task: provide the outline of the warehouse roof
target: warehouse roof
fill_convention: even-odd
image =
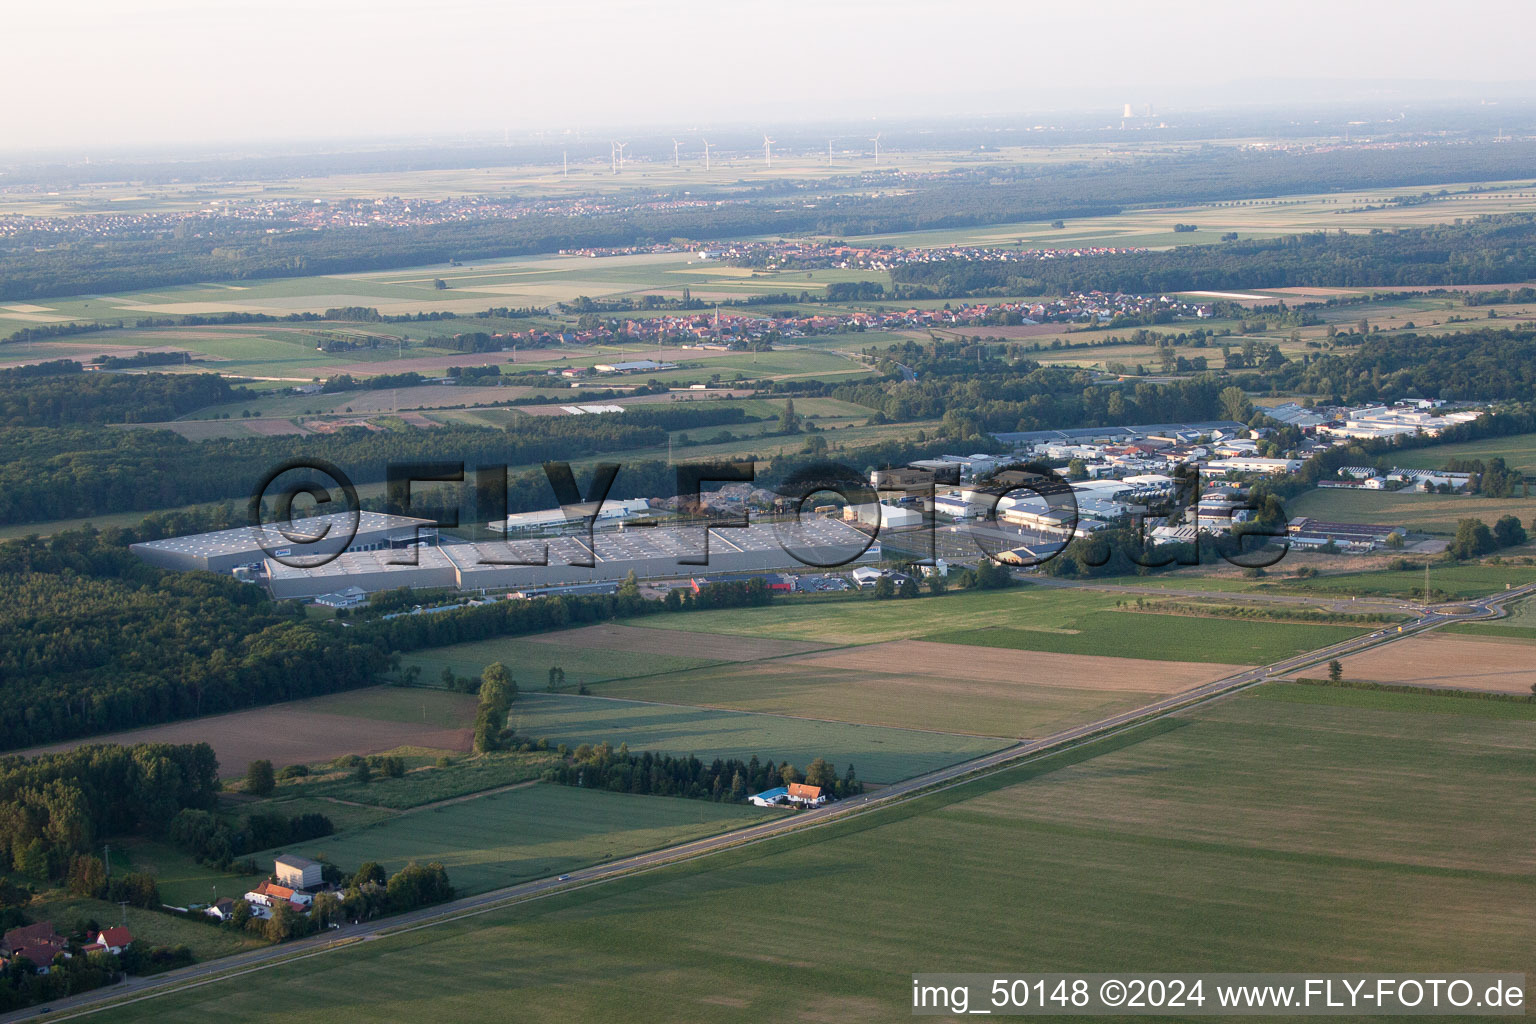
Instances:
[[[250,553],[254,560],[263,556],[263,530],[268,547],[282,543],[285,534],[299,536],[321,538],[345,536],[351,528],[350,514],[342,512],[296,520],[287,524],[267,523],[260,531],[248,525],[218,531],[144,542],[136,546],[204,557],[229,554]],[[423,526],[430,527],[434,525],[432,521],[365,511],[358,512],[357,532],[361,534]],[[301,547],[314,542],[301,539],[293,543]]]

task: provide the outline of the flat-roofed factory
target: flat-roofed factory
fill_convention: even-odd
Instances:
[[[386,552],[434,542],[436,531],[432,521],[365,511],[354,513],[336,513],[296,520],[279,528],[275,523],[259,527],[247,525],[218,531],[131,544],[129,549],[151,565],[169,569],[226,572],[267,561],[272,553],[294,560],[311,560],[337,553],[338,549],[351,553]],[[350,529],[353,514],[358,525],[354,534]]]
[[[364,593],[399,588],[505,591],[622,580],[632,572],[642,579],[830,566],[877,560],[881,548],[866,533],[833,518],[809,515],[798,521],[751,521],[746,525],[698,521],[598,528],[589,539],[584,530],[546,537],[524,537],[475,542],[437,536],[427,521],[361,512],[364,522],[347,548],[322,565],[284,564],[310,561],[307,548],[295,543],[282,558],[268,557],[251,527],[133,545],[135,552],[153,564],[169,568],[232,571],[260,562],[266,584],[275,598],[316,598],[356,588]],[[317,520],[304,520],[288,529],[307,528]]]

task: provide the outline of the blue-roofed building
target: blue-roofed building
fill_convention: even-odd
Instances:
[[[789,791],[787,786],[780,786],[750,796],[749,801],[755,805],[764,807],[775,806],[788,802]]]

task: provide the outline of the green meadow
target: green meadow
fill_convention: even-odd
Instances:
[[[265,971],[259,983],[270,992],[304,988],[303,1000],[251,999],[249,977],[227,980],[109,1011],[117,1021],[347,1024],[378,1019],[415,1024],[474,1022],[514,991],[519,1021],[888,1021],[908,1016],[913,971],[1108,971],[1354,971],[1375,963],[1403,972],[1461,969],[1527,972],[1535,968],[1536,918],[1526,912],[1536,887],[1536,853],[1528,842],[1536,801],[1530,773],[1536,723],[1428,713],[1409,701],[1371,708],[1265,699],[1263,689],[1118,738],[839,824],[423,930],[407,932]]]

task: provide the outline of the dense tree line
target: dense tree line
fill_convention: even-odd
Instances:
[[[326,816],[316,813],[285,816],[270,812],[251,812],[238,827],[203,808],[188,807],[171,818],[165,837],[184,849],[200,862],[227,870],[236,859],[257,851],[327,836],[334,832],[334,825]]]
[[[0,604],[0,747],[13,748],[352,688],[373,681],[387,662],[384,652],[353,631],[337,632],[308,623],[297,606],[271,602],[259,589],[217,574],[173,572],[148,566],[123,546],[135,535],[119,530],[106,535],[76,530],[47,539],[0,544],[0,584],[8,598]]]
[[[75,373],[15,381],[0,377],[0,447],[10,456],[0,468],[0,524],[156,509],[229,499],[245,500],[265,473],[288,459],[322,459],[339,465],[355,483],[383,481],[389,464],[463,460],[471,473],[477,465],[523,466],[595,453],[665,446],[669,431],[744,422],[740,407],[705,402],[639,407],[616,415],[520,417],[505,429],[465,426],[374,431],[358,426],[319,436],[242,437],[191,441],[171,431],[126,431],[78,424],[163,420],[212,402],[237,400],[246,394],[213,375],[104,375]],[[509,511],[553,507],[552,492],[540,472],[509,488]],[[671,494],[654,468],[634,467],[631,494]]]
[[[943,418],[945,435],[964,440],[989,433],[1146,422],[1198,421],[1219,418],[1221,384],[1211,374],[1160,385],[1149,382],[1103,384],[1089,371],[1069,367],[1043,366],[1029,358],[1001,356],[997,346],[941,341],[924,344],[911,342],[892,348],[888,357],[914,370],[918,380],[904,380],[894,373],[884,379],[841,385],[831,390],[834,397],[874,408],[891,421]]]
[[[395,653],[489,637],[526,634],[623,617],[693,609],[767,604],[773,596],[760,581],[718,583],[664,602],[644,600],[632,586],[610,595],[499,602],[431,615],[367,621],[342,631],[306,620],[297,603],[271,601],[263,591],[220,574],[164,570],[148,566],[125,548],[139,534],[115,529],[108,532],[78,531],[0,545],[0,584],[10,598],[0,606],[0,747],[14,748],[345,690],[375,683]]]
[[[226,379],[216,374],[173,374],[151,373],[127,375],[100,371],[85,373],[76,361],[57,361],[43,365],[55,371],[44,376],[33,366],[0,371],[0,427],[63,427],[87,424],[138,423],[168,421],[203,407],[250,396],[245,389],[232,387]]]
[[[1318,355],[1305,362],[1290,361],[1271,376],[1276,387],[1354,404],[1410,397],[1489,401],[1505,400],[1524,401],[1536,394],[1536,329],[1521,327],[1504,329],[1486,328],[1436,335],[1394,333],[1388,337],[1370,335],[1351,350]]]
[[[356,482],[384,481],[388,464],[460,459],[471,467],[482,464],[524,465],[586,453],[659,446],[667,440],[663,428],[628,425],[619,416],[531,417],[507,429],[460,427],[374,431],[354,426],[327,435],[215,439],[193,442],[171,431],[106,429],[89,427],[0,428],[0,446],[10,457],[0,468],[0,522],[11,523],[153,509],[229,499],[244,499],[269,470],[288,459],[323,459],[339,466]]]
[[[158,835],[172,817],[185,808],[212,810],[218,789],[216,758],[208,744],[176,745],[156,743],[131,746],[89,745],[67,752],[30,757],[0,756],[0,873],[11,872],[42,882],[63,877],[75,857],[89,852],[102,837],[124,834]]]
[[[1281,237],[1179,247],[1166,251],[1109,255],[1089,260],[1056,260],[1036,264],[957,260],[904,264],[891,272],[902,293],[914,297],[953,297],[977,295],[1028,295],[1093,290],[1148,294],[1172,291],[1248,289],[1299,286],[1364,287],[1484,284],[1525,281],[1536,275],[1536,215],[1512,214],[1472,219],[1458,224],[1353,234],[1319,232]]]
[[[747,761],[718,758],[707,764],[695,756],[678,757],[650,752],[632,753],[626,743],[615,749],[606,742],[578,747],[571,757],[545,772],[545,779],[559,784],[627,793],[669,796],[739,803],[752,794],[792,783],[803,783],[821,787],[837,800],[864,792],[852,765],[839,777],[834,765],[819,757],[802,772],[786,760],[778,765],[771,759],[762,763],[755,754]]]

